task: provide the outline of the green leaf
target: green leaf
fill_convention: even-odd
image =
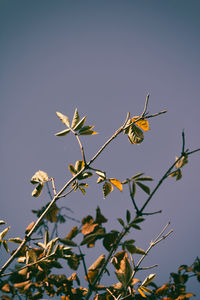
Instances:
[[[132,177],[131,179],[135,179],[134,180],[139,177],[143,175],[145,173],[139,173],[133,176]]]
[[[87,131],[83,131],[79,132],[79,135],[94,135],[98,133],[92,130],[85,130]]]
[[[82,127],[79,131],[79,134],[81,134],[81,132],[87,131],[90,130],[91,130],[95,127],[93,126],[86,126]]]
[[[68,127],[70,127],[70,125],[69,118],[61,113],[57,111],[56,113],[59,118],[62,122],[63,123]]]
[[[123,227],[125,227],[124,221],[120,218],[117,219],[118,221],[122,226]]]
[[[75,127],[78,123],[80,118],[78,112],[77,108],[76,107],[72,121],[71,127],[74,128],[75,128]]]
[[[5,240],[3,240],[3,245],[7,253],[9,253],[9,249],[7,243],[7,241]]]
[[[113,191],[113,187],[112,184],[106,181],[103,186],[103,193],[104,199],[105,199],[107,195]]]
[[[127,210],[126,213],[126,219],[127,223],[129,223],[131,218],[131,214],[129,210]]]
[[[75,169],[77,172],[81,171],[81,170],[84,166],[84,162],[85,161],[80,160],[76,161],[75,165]]]
[[[132,223],[131,226],[132,227],[138,230],[141,230],[140,226],[136,225],[138,224]]]
[[[145,251],[144,250],[140,248],[135,246],[136,245],[125,245],[128,251],[132,254],[134,253],[135,254],[144,255],[145,253]]]
[[[9,227],[8,227],[1,232],[0,235],[0,240],[2,240],[4,238],[11,227],[10,225]]]
[[[86,116],[84,116],[77,124],[73,129],[76,131],[77,131],[82,128],[82,127],[84,124],[86,120]]]
[[[140,177],[135,179],[135,181],[153,181],[153,179],[151,177],[147,176],[143,177]]]
[[[145,219],[141,217],[137,217],[132,221],[135,223],[140,223],[144,221]]]
[[[9,242],[18,243],[16,244],[20,244],[24,241],[20,238],[18,237],[16,238],[12,238],[8,239]]]
[[[71,130],[70,129],[66,129],[62,131],[55,134],[55,136],[64,136],[68,134]]]
[[[134,181],[133,180],[132,187],[131,195],[134,199],[136,192],[136,185]]]
[[[66,238],[62,239],[63,238],[59,238],[59,241],[65,245],[70,246],[77,247],[77,244],[71,240]]]
[[[145,192],[149,195],[150,195],[150,188],[147,186],[137,181],[136,180],[136,184]]]
[[[77,172],[73,165],[71,164],[70,163],[68,167],[73,176],[74,176],[78,173]]]

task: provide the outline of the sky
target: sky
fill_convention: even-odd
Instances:
[[[151,130],[145,133],[145,139],[141,145],[131,145],[123,134],[113,141],[92,166],[106,171],[109,177],[117,177],[120,181],[141,171],[155,179],[150,188],[153,188],[181,151],[181,134],[184,129],[186,140],[186,148],[192,150],[200,147],[199,128],[199,111],[200,107],[199,90],[200,75],[199,64],[200,43],[199,36],[200,21],[199,16],[200,4],[198,0],[187,1],[183,0],[124,0],[88,0],[82,1],[28,0],[0,0],[0,138],[1,210],[0,218],[11,225],[10,236],[23,236],[25,227],[35,218],[30,209],[38,209],[50,200],[45,192],[37,199],[31,198],[32,186],[29,180],[37,170],[41,169],[55,178],[58,191],[70,177],[68,169],[69,164],[81,159],[80,149],[73,136],[55,137],[55,133],[65,128],[56,115],[56,110],[72,118],[76,107],[81,116],[87,115],[87,123],[94,126],[99,135],[83,137],[83,143],[88,161],[123,123],[129,111],[132,116],[138,115],[143,111],[146,94],[150,94],[148,111],[153,114],[165,109],[168,113],[149,120]],[[142,232],[133,232],[131,238],[136,239],[138,247],[147,249],[150,242],[170,220],[174,232],[170,237],[155,248],[145,260],[146,265],[158,263],[156,283],[167,281],[171,271],[175,272],[180,264],[191,264],[200,253],[199,226],[199,178],[200,156],[197,152],[189,158],[189,164],[184,167],[182,180],[176,182],[171,177],[163,184],[148,206],[148,211],[162,210],[162,214],[148,217],[144,224]],[[95,179],[91,179],[86,197],[76,193],[59,201],[60,205],[70,207],[74,212],[71,216],[78,219],[89,214],[95,216],[95,207],[100,206],[102,212],[109,220],[108,228],[120,226],[115,219],[125,216],[126,208],[134,212],[127,189],[122,193],[115,191],[104,201],[101,186],[96,186]],[[191,280],[190,288],[200,297],[199,288],[195,281]],[[64,236],[75,223],[69,222],[60,231]],[[143,203],[146,199],[144,193],[138,193],[138,203]],[[99,254],[90,252],[90,258],[96,258]],[[2,265],[7,256],[4,254],[0,259]],[[139,277],[144,280],[142,272]]]

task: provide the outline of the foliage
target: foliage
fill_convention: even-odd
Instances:
[[[114,177],[108,178],[105,170],[101,170],[91,166],[104,149],[121,133],[126,134],[131,144],[138,144],[142,143],[149,128],[148,119],[164,114],[166,110],[151,115],[146,112],[150,95],[147,95],[144,109],[140,116],[131,117],[129,112],[124,123],[87,163],[85,151],[81,140],[82,136],[97,134],[92,125],[86,125],[86,116],[80,118],[77,108],[75,111],[71,123],[68,117],[60,112],[55,112],[66,128],[54,135],[61,137],[71,134],[76,138],[81,151],[82,159],[68,165],[72,176],[58,193],[56,189],[54,178],[49,176],[45,171],[40,170],[35,173],[30,181],[35,187],[32,193],[32,197],[39,197],[45,184],[51,199],[45,206],[33,211],[37,218],[36,222],[31,222],[25,230],[25,237],[6,238],[11,226],[7,227],[0,232],[0,245],[9,253],[10,243],[17,245],[16,249],[10,253],[10,257],[0,270],[0,287],[2,294],[1,298],[6,300],[23,297],[27,299],[40,299],[46,294],[50,297],[60,296],[60,299],[103,299],[152,299],[179,300],[192,298],[193,294],[186,291],[186,284],[190,277],[195,276],[200,282],[200,261],[198,257],[191,266],[181,265],[176,274],[171,272],[169,282],[159,287],[153,283],[156,273],[150,273],[142,282],[136,276],[139,270],[148,270],[158,266],[141,267],[145,258],[152,248],[170,235],[174,230],[168,230],[169,223],[163,228],[156,238],[152,240],[146,250],[141,249],[133,239],[127,239],[127,234],[132,230],[141,230],[145,218],[162,211],[150,213],[146,211],[146,207],[163,182],[170,177],[180,180],[182,176],[182,169],[187,162],[190,155],[200,150],[196,149],[192,151],[185,150],[185,136],[182,132],[182,151],[152,190],[148,185],[153,179],[143,173],[136,174],[131,177],[121,181]],[[103,214],[98,206],[94,216],[88,215],[82,218],[80,226],[73,226],[65,237],[59,236],[58,227],[68,219],[74,219],[65,214],[65,208],[59,207],[59,199],[79,190],[85,196],[88,185],[88,179],[92,176],[97,176],[97,183],[102,189],[103,197],[107,198],[114,189],[123,192],[127,188],[133,205],[133,211],[125,210],[123,218],[117,218],[122,230],[113,229],[108,231],[105,225],[109,220]],[[106,254],[99,253],[99,257],[94,261],[90,267],[86,267],[85,256],[88,248],[96,247],[97,241],[105,248]],[[113,265],[118,283],[107,286],[101,284],[101,279],[108,270],[109,263]],[[146,199],[140,208],[136,201],[136,189],[142,190]],[[68,265],[69,276],[57,274],[56,269],[62,269],[64,265]],[[9,273],[5,272],[13,261],[14,265]],[[79,273],[80,265],[82,265],[85,275]],[[1,220],[0,225],[5,226],[5,222]]]

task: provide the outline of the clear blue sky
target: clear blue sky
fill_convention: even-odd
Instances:
[[[151,131],[145,134],[145,141],[139,146],[131,145],[125,136],[120,136],[113,142],[96,162],[95,166],[104,169],[110,177],[116,177],[121,180],[141,171],[155,178],[155,184],[181,151],[181,131],[185,130],[187,147],[194,149],[200,147],[199,124],[200,101],[199,94],[200,77],[199,64],[200,42],[199,38],[200,18],[200,2],[195,0],[153,1],[136,0],[68,1],[45,0],[41,1],[9,0],[0,0],[0,135],[1,139],[0,154],[0,170],[1,212],[0,217],[12,226],[10,236],[23,236],[24,229],[34,218],[31,209],[40,207],[50,200],[45,192],[40,200],[31,198],[32,186],[29,181],[36,170],[42,169],[55,178],[59,190],[69,177],[67,165],[81,158],[78,146],[71,135],[61,139],[53,135],[64,128],[54,113],[58,110],[72,118],[76,106],[82,116],[87,114],[89,123],[94,125],[99,135],[84,138],[83,142],[88,160],[124,121],[128,110],[133,115],[142,113],[146,93],[150,93],[149,112],[155,113],[166,108],[168,113],[150,121]],[[183,170],[183,178],[179,183],[170,178],[161,188],[149,205],[149,211],[163,209],[162,214],[147,219],[141,235],[132,236],[138,241],[138,246],[146,248],[149,242],[170,219],[175,233],[155,249],[146,261],[146,265],[158,263],[157,274],[157,282],[167,281],[169,272],[176,271],[177,266],[184,263],[191,264],[196,256],[200,255],[199,224],[199,179],[200,155],[195,153]],[[100,186],[89,188],[86,198],[76,193],[59,204],[73,208],[75,218],[94,213],[97,205],[101,206],[102,211],[110,220],[109,226],[115,226],[117,217],[124,216],[126,208],[132,209],[127,190],[122,194],[115,190],[107,200],[103,200]],[[70,228],[70,224],[60,231],[65,235]],[[138,201],[142,203],[145,198],[140,193]],[[192,283],[198,296],[198,286]]]

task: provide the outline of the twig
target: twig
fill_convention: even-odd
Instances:
[[[148,270],[153,268],[158,267],[158,264],[154,264],[154,265],[147,267],[138,268],[138,271],[143,270]]]
[[[87,269],[85,261],[84,256],[81,250],[80,246],[78,246],[79,251],[82,259],[84,271],[85,273],[85,275],[89,284],[90,287],[91,285],[88,275],[87,270]]]
[[[77,133],[71,128],[71,131],[75,136],[79,144],[81,151],[82,156],[84,163],[85,167],[87,164],[86,163],[86,159],[84,149],[80,139]]]
[[[55,181],[53,177],[51,179],[54,195],[55,196],[57,194],[55,186]]]
[[[129,189],[130,196],[133,203],[134,207],[136,211],[137,214],[139,211],[138,207],[137,206],[134,198],[132,192],[130,182],[131,181],[127,178],[128,185]]]
[[[141,116],[144,117],[146,113],[149,99],[150,95],[151,94],[147,94],[144,108],[143,112]]]
[[[182,132],[182,152],[181,152],[183,156],[185,153],[185,135],[183,130]]]
[[[142,213],[142,215],[154,215],[155,214],[162,213],[162,210],[157,211],[148,213]]]
[[[150,245],[144,254],[140,259],[136,265],[131,277],[130,278],[128,283],[130,283],[133,278],[138,270],[140,270],[140,268],[139,267],[144,259],[148,254],[153,247],[164,239],[168,236],[174,231],[172,230],[166,234],[166,235],[161,238],[160,238],[161,236],[167,228],[169,226],[170,222],[169,222],[159,234],[156,238],[155,240],[150,242]]]

